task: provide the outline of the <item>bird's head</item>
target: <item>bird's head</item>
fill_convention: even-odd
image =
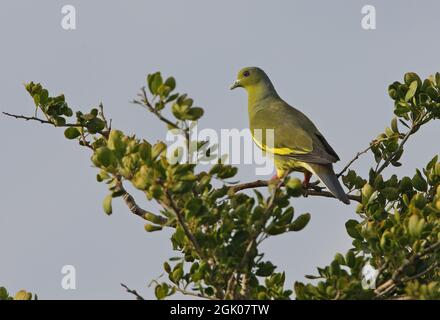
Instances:
[[[236,80],[234,82],[230,88],[232,90],[238,87],[242,87],[243,88],[248,89],[252,86],[259,84],[261,81],[270,83],[269,79],[263,70],[257,67],[245,67],[238,72]]]

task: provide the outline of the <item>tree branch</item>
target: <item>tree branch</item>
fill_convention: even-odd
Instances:
[[[393,290],[396,286],[404,282],[410,281],[420,277],[424,275],[435,268],[436,262],[432,265],[423,271],[416,275],[404,278],[401,277],[405,269],[412,264],[417,260],[432,252],[434,252],[440,249],[440,241],[433,244],[416,254],[412,255],[409,259],[405,260],[399,268],[395,270],[391,278],[385,282],[375,289],[376,298],[382,297]]]
[[[138,206],[135,200],[131,194],[126,191],[119,176],[117,178],[116,186],[118,191],[122,193],[122,197],[125,203],[131,212],[136,215],[144,219],[159,225],[164,225],[168,223],[168,219],[153,213],[149,211],[145,210]]]
[[[225,295],[226,298],[235,298],[234,293],[236,288],[237,280],[240,274],[241,269],[245,266],[249,259],[249,257],[255,246],[256,242],[259,232],[254,232],[254,234],[252,235],[241,260],[238,265],[232,273],[228,281],[227,288]],[[264,215],[267,219],[267,214],[272,210],[275,204],[275,200],[277,191],[284,185],[284,181],[288,174],[286,174],[276,185],[270,198],[264,213]],[[264,224],[268,221],[266,220]]]
[[[47,124],[51,125],[55,127],[70,127],[83,128],[83,125],[79,124],[73,124],[67,123],[62,125],[58,125],[55,123],[49,120],[42,119],[35,116],[30,116],[32,117],[21,115],[13,114],[6,112],[1,112],[5,115],[16,119],[21,119],[27,121],[34,121],[38,122],[42,124]],[[94,150],[94,149],[90,143],[90,142],[86,140],[84,133],[81,133],[80,145],[88,147],[90,149]],[[103,136],[103,137],[108,138],[109,133],[110,127],[104,117],[103,118],[104,123],[105,121],[105,125],[109,130],[100,132],[97,132]],[[100,107],[102,116],[103,116],[103,107],[101,103]]]
[[[173,286],[174,289],[175,287],[175,290],[185,295],[189,295],[192,296],[206,299],[211,300],[219,300],[218,298],[210,296],[206,296],[200,293],[196,293],[194,292],[188,291],[177,286]]]
[[[247,189],[251,189],[261,187],[266,187],[269,185],[269,181],[263,180],[256,180],[256,181],[240,184],[233,186],[229,187],[235,192],[238,192]],[[330,198],[335,198],[334,195],[327,191],[321,191],[309,189],[308,189],[304,191],[304,195],[305,197],[310,196],[318,196]],[[348,198],[355,201],[360,202],[361,202],[361,198],[360,196],[347,194]]]
[[[30,117],[22,115],[13,114],[6,112],[1,112],[5,115],[9,117],[12,117],[16,119],[22,119],[28,121],[34,121],[39,122],[43,124],[48,124],[52,125],[56,127],[83,127],[79,124],[72,124],[56,125],[54,122],[39,118],[34,116]]]
[[[138,294],[136,290],[133,290],[126,286],[125,284],[121,283],[120,285],[125,288],[128,293],[132,294],[137,297],[135,298],[138,300],[145,300],[142,296]]]
[[[185,234],[192,243],[194,247],[195,251],[196,251],[200,258],[204,258],[204,255],[202,250],[195,237],[189,229],[189,228],[186,223],[181,211],[178,209],[172,198],[171,194],[167,191],[166,190],[166,194],[170,204],[171,209],[173,210],[176,216],[179,223],[182,227],[184,231]]]
[[[175,129],[183,130],[178,126],[178,125],[162,115],[159,111],[154,108],[149,101],[148,98],[145,87],[141,87],[142,97],[142,101],[136,100],[131,101],[135,104],[141,105],[141,106],[145,107],[151,112],[161,121]]]
[[[380,174],[391,162],[396,155],[402,150],[404,145],[408,140],[411,135],[416,131],[415,128],[415,126],[413,126],[405,135],[403,139],[399,145],[396,151],[393,152],[385,161],[376,171],[376,174]]]
[[[338,178],[343,175],[358,158],[362,155],[368,152],[371,148],[383,140],[375,140],[370,143],[369,147],[359,152],[355,155],[353,159],[350,160],[347,164],[337,175]]]

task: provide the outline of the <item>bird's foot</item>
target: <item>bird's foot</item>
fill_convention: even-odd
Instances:
[[[312,175],[311,173],[307,171],[307,172],[304,173],[304,179],[302,183],[304,189],[309,189],[310,185],[310,179]]]
[[[269,181],[271,183],[275,183],[279,181],[280,179],[276,173]]]

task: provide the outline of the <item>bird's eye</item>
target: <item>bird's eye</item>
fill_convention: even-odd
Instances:
[[[244,77],[248,77],[250,74],[250,72],[248,71],[244,71],[243,74]]]

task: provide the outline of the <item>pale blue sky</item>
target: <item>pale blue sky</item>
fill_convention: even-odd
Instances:
[[[21,84],[31,80],[41,82],[54,94],[64,92],[71,106],[84,110],[102,101],[115,127],[153,141],[165,138],[165,128],[146,112],[129,104],[145,81],[146,74],[157,71],[176,76],[179,92],[188,92],[205,111],[205,116],[199,124],[200,128],[244,128],[248,125],[245,92],[227,90],[240,67],[256,64],[267,71],[282,98],[307,114],[321,130],[343,160],[335,166],[338,170],[390,123],[393,102],[387,97],[387,86],[408,71],[415,71],[423,77],[440,70],[438,31],[439,1],[201,1],[41,1],[7,0],[0,3],[0,110],[31,115],[35,107]],[[14,292],[22,288],[38,293],[41,298],[73,299],[84,298],[132,298],[118,285],[122,281],[150,299],[154,291],[146,285],[162,273],[162,261],[173,255],[168,232],[148,234],[143,230],[143,221],[132,215],[120,201],[114,201],[114,215],[107,217],[100,206],[107,189],[95,181],[96,170],[91,165],[89,152],[64,139],[62,131],[32,123],[20,122],[0,115],[1,156],[0,213],[0,240],[1,246],[0,283]],[[351,246],[343,224],[346,220],[354,217],[355,204],[345,206],[336,200],[320,198],[300,198],[294,204],[296,213],[312,212],[312,220],[304,231],[273,238],[262,246],[267,258],[287,273],[287,287],[315,271],[315,267],[329,263],[336,252],[344,252]],[[440,134],[440,127],[431,125],[423,129],[407,145],[403,168],[386,170],[385,174],[413,174],[414,167],[423,165],[439,151],[438,145],[425,142]],[[361,28],[361,7],[366,4],[374,4],[377,11],[377,30],[367,32]],[[68,263],[77,268],[77,290],[67,292],[61,288],[61,267]],[[77,11],[77,31],[66,31],[61,28],[61,6],[73,4]],[[243,181],[255,180],[254,166],[241,166],[238,178]],[[371,156],[365,156],[355,166],[364,175],[368,172]],[[140,193],[134,193],[145,208],[153,209],[158,207],[146,201]]]

